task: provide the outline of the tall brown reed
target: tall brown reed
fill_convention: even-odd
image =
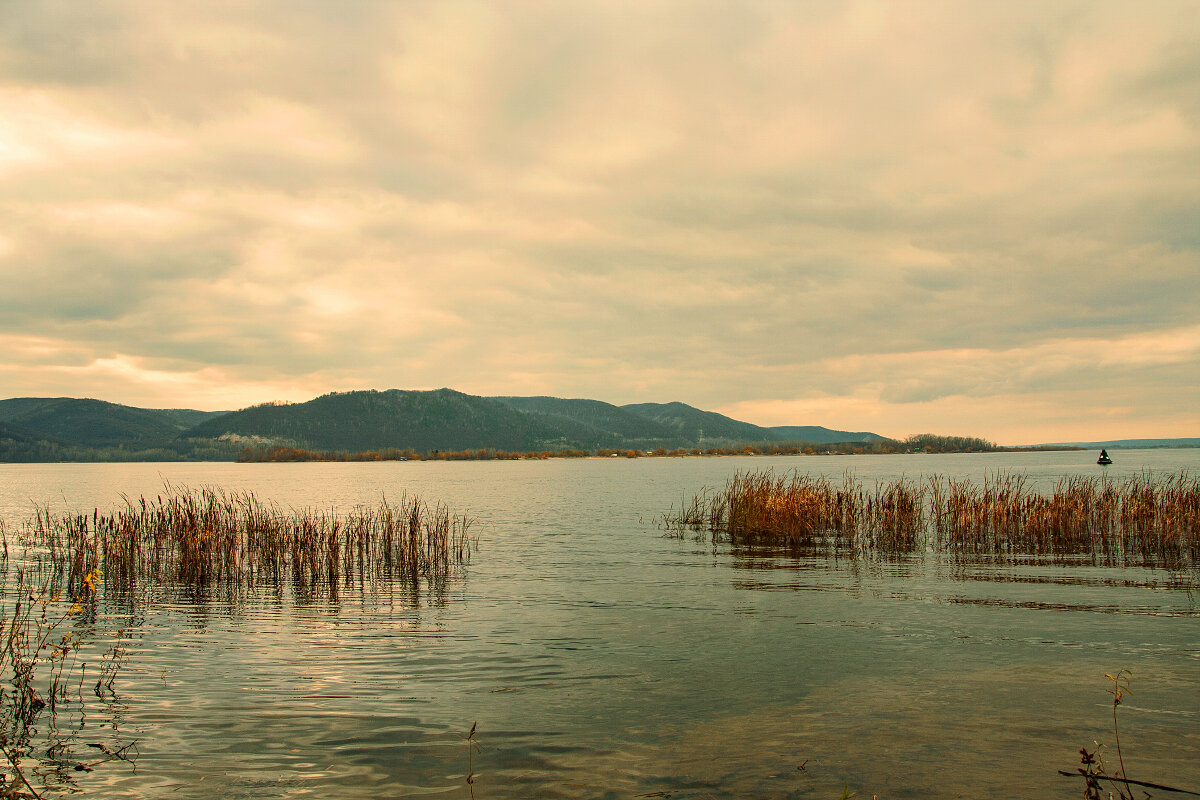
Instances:
[[[753,471],[733,475],[721,491],[699,493],[678,512],[663,518],[669,531],[705,530],[714,538],[740,543],[796,544],[862,551],[905,552],[927,549],[957,553],[1087,555],[1102,563],[1136,563],[1180,567],[1200,563],[1200,481],[1184,473],[1162,478],[1147,473],[1115,481],[1102,476],[1065,476],[1047,493],[1032,490],[1025,475],[999,473],[987,476],[981,484],[960,477],[932,476],[920,483],[904,477],[867,488],[848,472],[838,486],[821,476]]]
[[[715,539],[727,539],[735,543],[768,543],[858,549],[883,548],[901,551],[915,547],[921,526],[922,487],[906,479],[867,491],[851,474],[844,475],[841,484],[832,484],[826,477],[793,473],[783,476],[767,471],[752,471],[733,475],[722,491],[697,494],[681,513],[666,516],[667,527],[676,531],[707,529]]]
[[[126,499],[125,507],[108,514],[55,514],[42,507],[24,531],[26,542],[40,550],[74,593],[92,569],[101,571],[110,587],[130,589],[147,582],[193,586],[287,584],[306,590],[379,579],[439,577],[470,558],[472,543],[468,535],[471,519],[453,514],[442,504],[430,506],[418,497],[402,496],[397,503],[384,499],[374,507],[358,508],[344,515],[310,509],[287,511],[258,499],[252,492],[228,492],[212,487],[196,489],[168,486],[154,498]]]
[[[227,492],[211,487],[192,489],[167,485],[156,497],[125,498],[125,506],[111,513],[56,513],[41,507],[12,537],[0,519],[0,797],[37,795],[35,773],[59,787],[74,773],[110,759],[130,760],[137,743],[115,749],[89,741],[85,746],[97,750],[89,764],[70,755],[82,723],[68,728],[66,738],[54,738],[56,712],[68,702],[83,709],[82,691],[87,663],[77,663],[77,654],[96,629],[98,588],[103,581],[105,598],[135,598],[143,588],[182,587],[189,591],[220,587],[236,590],[261,585],[292,588],[304,600],[323,590],[335,596],[340,586],[366,582],[403,580],[414,589],[423,578],[434,584],[471,557],[470,519],[408,495],[342,515],[316,510],[285,511],[246,492]],[[100,668],[93,690],[100,703],[113,698],[113,682],[124,658],[120,630],[109,652],[89,659]]]

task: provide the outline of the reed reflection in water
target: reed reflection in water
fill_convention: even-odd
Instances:
[[[0,632],[0,673],[12,689],[0,688],[0,794],[15,791],[29,795],[75,788],[72,772],[89,772],[104,761],[123,760],[134,765],[140,753],[136,742],[116,738],[119,700],[114,684],[125,660],[129,625],[114,630],[96,626],[101,609],[135,615],[173,600],[185,602],[188,617],[203,616],[211,603],[223,603],[231,610],[257,603],[279,603],[287,592],[298,606],[320,602],[335,613],[344,593],[377,602],[398,598],[416,607],[429,597],[443,603],[447,576],[471,558],[470,519],[407,496],[344,514],[307,510],[286,512],[248,492],[229,492],[213,487],[192,489],[169,486],[153,499],[126,500],[125,507],[111,513],[54,513],[44,506],[15,532],[11,554],[7,525],[0,524]],[[82,758],[80,738],[89,710],[109,731],[108,738],[84,743],[93,757]],[[87,654],[93,666],[94,701],[84,695],[83,684],[89,680]],[[97,655],[96,642],[113,640],[107,652]]]
[[[782,475],[769,471],[736,472],[721,490],[700,492],[680,511],[664,516],[663,525],[680,536],[687,530],[702,531],[735,544],[768,543],[805,547],[815,552],[902,553],[923,551],[978,554],[1004,554],[1018,558],[1043,555],[1077,556],[1085,553],[1094,564],[1162,566],[1185,571],[1200,563],[1200,480],[1185,473],[1160,478],[1147,473],[1113,481],[1104,476],[1063,476],[1048,494],[1029,490],[1024,474],[1008,473],[989,475],[981,485],[967,478],[933,475],[918,481],[903,476],[868,488],[850,472],[837,485],[824,476],[796,473]]]
[[[52,570],[63,576],[68,592],[76,593],[87,575],[96,571],[125,592],[147,582],[163,585],[249,587],[261,584],[280,588],[287,586],[305,597],[321,590],[335,597],[340,587],[377,580],[438,578],[470,559],[472,543],[468,533],[471,522],[466,516],[453,515],[441,503],[431,507],[418,497],[402,496],[396,504],[383,498],[376,507],[358,507],[343,515],[306,508],[289,512],[258,499],[253,492],[226,491],[217,487],[194,489],[167,485],[164,492],[148,500],[144,495],[112,513],[70,514],[39,508],[33,523],[20,529],[21,542],[44,553]]]

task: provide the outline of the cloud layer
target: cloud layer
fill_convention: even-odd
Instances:
[[[180,4],[0,2],[0,395],[91,395],[133,404],[226,408],[341,389],[453,387],[480,394],[556,394],[625,402],[678,399],[764,424],[820,424],[900,435],[921,430],[984,435],[1003,441],[1200,434],[1200,86],[1200,9],[1193,3],[1046,3],[706,2],[325,3],[314,0]]]

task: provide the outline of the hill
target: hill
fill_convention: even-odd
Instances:
[[[520,411],[544,418],[547,422],[572,433],[582,445],[591,449],[606,448],[649,448],[694,446],[694,440],[681,436],[674,430],[654,420],[609,403],[587,399],[565,399],[545,396],[527,397],[502,396],[491,398]]]
[[[616,405],[594,400],[547,397],[479,397],[452,390],[411,391],[406,390],[335,392],[303,403],[258,405],[232,412],[208,412],[185,409],[144,409],[93,399],[65,398],[13,398],[0,401],[0,461],[231,460],[246,446],[279,447],[333,453],[393,450],[421,453],[484,450],[518,452],[573,450],[665,450],[734,447],[800,441],[820,444],[884,440],[874,434],[834,431],[816,426],[765,428],[679,403]]]
[[[804,442],[818,444],[885,441],[885,437],[872,433],[833,430],[819,426],[792,426],[762,427],[733,419],[715,412],[704,411],[680,402],[663,403],[647,403],[627,405],[620,408],[660,424],[680,437],[701,446],[729,446],[750,443],[789,442]]]
[[[830,429],[820,426],[777,426],[766,429],[772,437],[772,441],[789,442],[793,441],[826,444],[852,442],[886,441],[886,437],[868,432],[850,432]]]
[[[386,391],[360,391],[328,394],[305,403],[255,406],[205,421],[186,432],[189,437],[213,439],[243,437],[263,443],[327,451],[351,451],[396,449],[417,451],[479,449],[516,450],[558,449],[576,445],[568,431],[500,402],[447,389],[424,392],[391,389]]]
[[[23,430],[61,441],[91,447],[134,446],[165,441],[173,438],[199,421],[220,413],[185,410],[156,410],[131,407],[94,399],[58,398],[16,398],[0,401],[0,421],[18,426]]]
[[[749,423],[739,421],[714,412],[703,411],[680,402],[665,403],[646,403],[625,405],[620,407],[632,413],[660,424],[684,440],[697,443],[699,447],[714,446],[727,446],[744,443],[771,442],[770,433],[765,429]]]
[[[6,446],[29,446],[41,442],[56,445],[66,445],[66,442],[10,422],[0,421],[0,448]]]
[[[884,437],[871,433],[838,431],[818,426],[789,426],[765,428],[736,420],[714,412],[704,411],[680,402],[662,404],[648,403],[618,406],[596,400],[538,397],[499,397],[493,398],[524,412],[541,415],[551,422],[569,429],[582,445],[594,449],[606,447],[634,449],[720,447],[773,442],[805,442],[819,444],[853,442],[884,441]]]
[[[1129,439],[1087,442],[1057,443],[1043,446],[1057,447],[1061,446],[1078,447],[1086,449],[1143,449],[1166,448],[1185,448],[1200,447],[1200,438],[1149,438],[1145,439]]]
[[[199,421],[220,416],[221,412],[208,412],[185,409],[144,409],[97,400],[98,399],[60,398],[13,398],[0,401],[0,460],[9,461],[96,460],[174,460],[196,456],[188,453],[190,446],[178,440],[181,434]]]

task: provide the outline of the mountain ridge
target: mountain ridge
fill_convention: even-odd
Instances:
[[[61,460],[231,460],[247,444],[336,452],[392,449],[419,452],[486,450],[521,452],[617,449],[679,449],[793,441],[795,431],[819,432],[825,443],[885,440],[876,434],[834,431],[816,426],[761,427],[677,402],[616,405],[597,400],[533,396],[482,397],[444,388],[433,390],[361,390],[326,394],[301,403],[264,403],[229,412],[208,412],[189,409],[146,409],[89,398],[11,398],[0,401],[0,461]]]

